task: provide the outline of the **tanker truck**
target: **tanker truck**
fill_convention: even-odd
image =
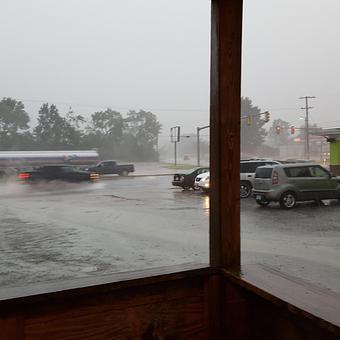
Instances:
[[[0,151],[0,177],[12,174],[24,168],[31,168],[38,166],[52,164],[65,164],[81,166],[87,166],[97,164],[99,160],[99,156],[96,150],[69,150],[51,151],[45,150],[47,151]]]

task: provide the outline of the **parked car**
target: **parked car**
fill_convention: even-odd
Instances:
[[[251,194],[252,191],[256,168],[260,166],[275,164],[281,164],[280,162],[275,160],[261,159],[251,159],[249,160],[242,160],[240,163],[240,197],[241,199],[248,198]]]
[[[194,186],[199,189],[204,190],[202,191],[208,192],[210,189],[210,172],[207,172],[199,175],[195,178],[195,182]]]
[[[340,199],[340,177],[335,177],[323,167],[315,163],[298,163],[294,164],[269,165],[258,167],[256,170],[254,183],[253,194],[257,203],[262,206],[266,206],[271,202],[279,202],[282,208],[290,209],[295,206],[297,201],[305,201],[314,200],[319,202],[324,199]]]
[[[191,189],[189,188],[198,189],[194,187],[195,178],[199,175],[205,173],[209,171],[209,168],[205,167],[201,167],[193,170],[192,172],[188,173],[176,173],[173,178],[172,185],[181,187],[182,188],[186,190]]]
[[[95,172],[99,174],[117,174],[121,176],[127,176],[130,172],[134,172],[135,170],[134,166],[135,165],[131,164],[118,165],[116,161],[110,160],[106,160],[97,164],[97,165],[86,168],[85,170],[92,172]]]
[[[42,181],[49,181],[58,180],[70,182],[79,182],[86,181],[93,182],[99,179],[99,174],[80,170],[79,171],[76,167],[68,165],[47,165],[43,166],[31,171],[23,171],[18,174],[18,178],[24,182],[30,183]]]

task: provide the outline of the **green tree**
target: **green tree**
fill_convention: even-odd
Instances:
[[[0,102],[0,148],[3,150],[11,150],[20,149],[21,147],[20,143],[22,135],[26,133],[29,128],[28,124],[30,120],[23,103],[14,99],[10,98],[3,98]]]
[[[157,145],[158,141],[158,136],[161,130],[161,125],[157,119],[157,117],[155,114],[141,110],[137,112],[132,110],[127,113],[125,134],[124,138],[125,146],[129,149],[131,153],[131,157],[136,160],[146,161],[158,159]]]
[[[104,111],[96,112],[91,116],[92,120],[92,130],[106,137],[110,137],[112,141],[119,142],[121,139],[123,132],[123,127],[124,123],[122,114],[109,108]]]
[[[252,101],[246,97],[242,97],[241,100],[241,152],[245,154],[255,154],[258,147],[263,144],[266,136],[266,131],[263,127],[266,123],[262,116],[263,115],[259,115],[261,111],[257,106],[253,106]],[[248,116],[250,116],[250,122],[246,121]]]
[[[87,128],[87,132],[84,138],[84,146],[91,148],[97,147],[102,158],[115,158],[119,154],[122,140],[123,132],[124,122],[122,114],[109,108],[107,110],[103,111],[96,112],[91,115],[91,120],[89,125]]]
[[[281,119],[275,119],[272,124],[269,130],[268,135],[268,139],[271,145],[276,147],[284,145],[287,143],[289,134],[290,134],[290,123]],[[280,133],[278,134],[277,135],[276,128],[280,126]]]
[[[82,146],[84,134],[84,125],[86,121],[82,115],[76,115],[70,106],[68,113],[67,111],[66,117],[64,122],[63,141],[65,145],[69,148],[76,149],[74,148],[80,149]]]
[[[39,111],[38,118],[38,125],[35,127],[34,132],[38,146],[42,149],[53,149],[57,150],[66,148],[68,146],[67,139],[65,139],[65,128],[68,128],[65,118],[61,117],[59,114],[57,107],[53,104],[49,106],[50,104],[46,103],[41,106]]]

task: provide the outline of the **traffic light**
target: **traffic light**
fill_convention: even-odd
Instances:
[[[276,126],[275,130],[277,135],[279,135],[281,131],[281,127],[280,126]]]
[[[293,126],[291,126],[290,131],[291,129],[291,134],[295,134],[295,127]]]
[[[270,121],[270,112],[266,111],[265,113],[264,111],[265,118],[266,119],[264,119],[266,123]]]
[[[248,115],[246,119],[247,119],[247,125],[250,126],[252,125],[252,116]]]

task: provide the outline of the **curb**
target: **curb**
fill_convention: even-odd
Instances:
[[[139,177],[153,177],[170,176],[174,176],[174,174],[139,174],[135,175],[122,176],[116,175],[104,175],[100,176],[100,180],[110,180],[121,179],[125,179]]]

